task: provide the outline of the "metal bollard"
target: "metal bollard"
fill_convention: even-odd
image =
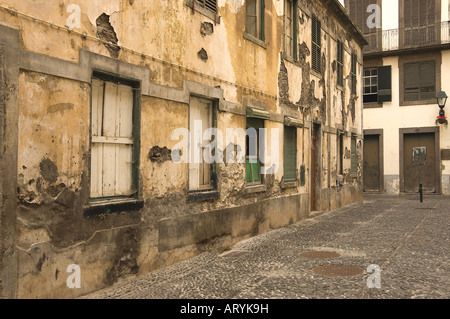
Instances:
[[[421,183],[419,186],[420,201],[422,204],[423,200],[423,186]]]

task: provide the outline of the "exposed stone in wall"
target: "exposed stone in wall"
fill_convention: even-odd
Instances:
[[[326,64],[326,59],[324,53],[322,56],[322,61],[321,78],[319,81],[319,86],[322,87],[323,93],[323,98],[320,100],[315,97],[315,81],[311,79],[311,68],[310,63],[306,63],[306,57],[310,55],[310,51],[306,43],[302,42],[299,46],[299,60],[298,62],[301,68],[302,72],[302,81],[301,85],[302,89],[301,91],[302,93],[300,99],[297,104],[300,108],[301,112],[306,115],[306,112],[312,108],[318,108],[321,119],[325,124],[326,118],[326,84],[325,80]]]
[[[356,111],[355,98],[353,97],[351,97],[349,101],[348,107],[348,111],[350,114],[352,119],[352,123],[354,123],[356,118]]]
[[[212,35],[214,32],[214,25],[212,23],[208,22],[204,22],[201,24],[200,33],[202,36],[203,37],[210,35]]]
[[[158,146],[154,146],[150,151],[148,156],[151,161],[154,162],[161,163],[167,161],[172,161],[172,156],[171,153],[173,152],[166,147],[162,148]]]
[[[208,60],[208,56],[207,52],[203,47],[198,53],[198,55],[199,59],[200,59],[205,62],[209,61]]]
[[[110,16],[104,13],[98,17],[96,21],[97,27],[97,37],[103,41],[111,43],[111,45],[106,43],[104,45],[108,50],[112,58],[118,58],[120,51],[120,47],[117,46],[118,42],[117,34],[116,33],[110,22]]]
[[[347,110],[346,112],[345,102],[345,84],[344,86],[344,91],[342,92],[341,93],[341,116],[342,124],[345,130],[347,124],[348,114]]]
[[[46,158],[41,161],[40,166],[40,171],[45,180],[49,181],[47,182],[53,183],[57,181],[58,175],[58,168],[50,159]]]
[[[288,71],[285,65],[283,57],[281,57],[280,70],[279,69],[278,79],[279,97],[282,104],[288,104],[290,103],[289,98],[289,86]]]

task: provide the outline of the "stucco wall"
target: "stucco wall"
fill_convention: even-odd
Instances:
[[[307,218],[310,212],[310,169],[311,127],[313,122],[321,124],[322,151],[318,160],[322,164],[318,209],[328,211],[361,199],[362,128],[361,97],[350,95],[350,53],[358,55],[358,92],[361,92],[361,46],[347,34],[349,26],[342,23],[320,2],[302,1],[299,7],[299,62],[283,58],[283,5],[281,1],[266,1],[266,40],[263,46],[244,37],[245,15],[244,1],[219,1],[219,23],[186,6],[186,1],[77,1],[81,9],[81,28],[68,31],[66,27],[68,1],[59,1],[57,5],[43,1],[0,1],[0,21],[21,45],[16,58],[21,71],[15,76],[18,84],[16,144],[17,148],[16,169],[11,170],[18,187],[7,186],[17,193],[18,209],[14,209],[17,240],[17,297],[71,298],[104,287],[129,276],[143,274],[208,250],[222,251],[238,241]],[[140,122],[139,192],[144,208],[87,217],[83,212],[90,204],[90,157],[91,80],[93,69],[140,82],[139,100]],[[256,107],[270,112],[270,119],[265,121],[265,127],[269,129],[268,146],[278,146],[280,163],[276,172],[265,176],[263,189],[249,188],[245,182],[245,165],[238,163],[217,164],[218,197],[207,201],[187,201],[189,180],[188,163],[177,164],[167,157],[153,157],[155,150],[173,150],[179,141],[170,139],[174,129],[189,127],[189,105],[191,95],[212,99],[217,107],[217,126],[223,133],[228,128],[245,129],[247,107]],[[283,129],[285,116],[295,117],[303,122],[303,127],[297,129],[297,183],[288,187],[283,184]],[[311,13],[323,20],[322,74],[311,72],[310,42]],[[102,25],[116,33],[120,51],[98,40],[96,19],[104,13],[109,16],[110,25]],[[346,132],[344,169],[345,183],[342,188],[336,186],[338,129]],[[336,38],[345,43],[344,88],[336,87]],[[68,289],[66,267],[71,264],[80,265],[82,273],[82,289]],[[350,177],[350,134],[356,134],[358,139],[358,175]],[[224,146],[245,150],[245,144],[237,141],[230,144],[224,137]],[[206,62],[197,55],[202,48],[209,55]],[[300,166],[305,166],[304,182],[300,182]],[[273,129],[278,129],[280,136],[272,141]],[[1,35],[0,45],[6,42]]]

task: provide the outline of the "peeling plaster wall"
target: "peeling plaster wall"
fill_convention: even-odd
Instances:
[[[345,148],[350,150],[350,132],[361,136],[361,100],[351,97],[349,80],[343,88],[337,88],[335,73],[331,65],[335,59],[335,38],[346,38],[346,28],[318,1],[300,1],[299,11],[305,18],[298,24],[299,61],[289,61],[283,57],[283,1],[266,1],[266,42],[264,46],[243,37],[245,22],[244,0],[219,1],[220,24],[188,7],[185,1],[94,1],[80,0],[82,28],[70,32],[0,9],[0,24],[19,29],[20,50],[32,61],[27,66],[46,69],[44,56],[66,63],[67,75],[48,66],[48,73],[21,68],[18,81],[17,236],[18,262],[17,297],[72,298],[105,287],[130,276],[140,275],[206,251],[222,251],[240,240],[297,222],[309,216],[311,126],[314,121],[322,124],[322,166],[320,200],[323,212],[361,200],[361,143],[358,143],[359,164],[357,178],[349,178],[350,156],[346,151],[344,171],[347,177],[341,190],[336,187],[337,163],[337,129],[346,131]],[[120,62],[145,69],[139,97],[141,112],[139,190],[145,206],[140,210],[89,217],[83,216],[83,210],[89,205],[91,81],[72,71],[80,61],[80,49],[109,58],[98,63],[105,68]],[[170,138],[173,130],[189,126],[189,94],[213,99],[218,108],[217,127],[225,133],[227,128],[245,129],[247,106],[268,110],[271,118],[265,121],[265,128],[279,130],[279,137],[272,142],[269,129],[268,146],[279,146],[279,166],[274,175],[265,175],[264,189],[250,191],[245,182],[245,165],[238,163],[217,163],[218,199],[187,202],[189,179],[188,164],[176,164],[171,159],[171,152],[179,142]],[[292,187],[283,186],[283,128],[285,115],[299,118],[305,126],[297,129],[297,184]],[[68,1],[59,0],[58,3],[0,0],[0,5],[13,8],[21,13],[62,26],[66,25]],[[308,17],[313,11],[323,22],[323,71],[320,75],[311,71],[310,42],[311,22]],[[76,263],[82,268],[82,289],[68,289],[66,267]],[[224,136],[223,147],[245,152],[245,141],[227,141]],[[355,52],[361,62],[361,47],[353,40],[345,42],[346,53]],[[112,72],[127,78],[131,77],[122,63]],[[344,75],[350,73],[350,57],[345,54]],[[208,59],[200,59],[197,53],[203,49]],[[300,167],[306,170],[301,184]],[[113,43],[101,43],[96,37]],[[358,79],[361,75],[361,65],[358,65]],[[112,45],[117,40],[120,50]],[[93,63],[90,55],[86,63]]]

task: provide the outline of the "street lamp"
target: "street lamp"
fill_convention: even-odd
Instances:
[[[440,117],[445,118],[445,114],[444,109],[448,96],[446,95],[445,91],[441,91],[436,95],[437,103],[440,109],[439,116]]]

